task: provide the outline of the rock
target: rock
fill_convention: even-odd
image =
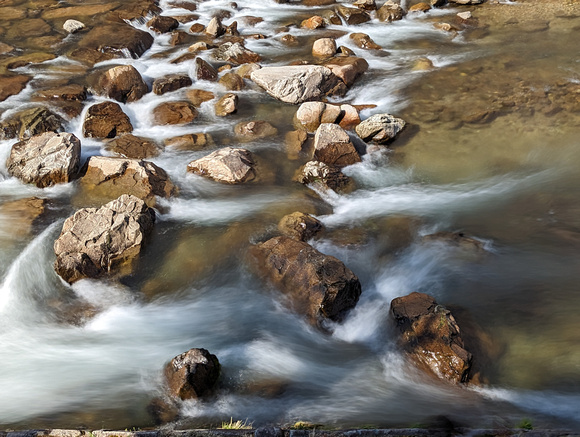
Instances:
[[[164,373],[170,394],[175,397],[185,400],[190,399],[196,399],[209,393],[216,383],[220,374],[220,364],[216,356],[210,353],[205,349],[200,349],[194,348],[175,357],[165,366]]]
[[[454,3],[464,5],[468,5],[473,4],[471,5],[479,4],[483,3],[483,0],[447,0],[451,3]]]
[[[361,122],[358,110],[354,106],[346,104],[340,106],[342,115],[343,115],[339,123],[340,126],[344,129],[350,129],[356,126]]]
[[[63,25],[63,29],[67,32],[72,34],[77,32],[85,28],[86,26],[81,22],[77,20],[71,19],[67,19]]]
[[[203,102],[212,100],[216,97],[212,92],[198,89],[186,90],[186,96],[191,102],[195,107],[199,107]]]
[[[322,123],[316,131],[314,139],[314,146],[315,150],[314,155],[315,159],[330,165],[341,167],[347,166],[361,161],[360,157],[348,135],[339,125],[330,123]]]
[[[52,131],[59,132],[63,131],[63,126],[64,120],[58,115],[52,112],[45,107],[35,107],[18,112],[4,122],[0,124],[0,140],[16,138],[24,139],[47,132]]]
[[[35,96],[40,99],[49,100],[76,101],[82,101],[86,100],[87,96],[87,91],[85,87],[81,85],[74,84],[70,84],[52,88],[36,91]]]
[[[19,237],[30,234],[36,223],[46,212],[48,201],[37,197],[32,197],[5,202],[0,207],[0,216],[2,217],[3,223],[9,229],[14,236]]]
[[[321,253],[306,243],[284,236],[280,236],[254,246],[251,250],[256,262],[256,269],[271,281],[286,295],[293,310],[306,316],[310,323],[321,327],[325,319],[340,321],[346,312],[355,306],[361,293],[361,286],[357,276],[338,259]]]
[[[232,93],[228,93],[218,100],[215,105],[215,115],[222,117],[233,114],[237,112],[238,104],[238,98],[236,94]]]
[[[210,64],[201,58],[197,57],[195,60],[196,68],[196,76],[197,80],[201,80],[216,81],[218,76],[217,70]]]
[[[156,124],[163,125],[172,124],[170,125],[179,124],[184,124],[192,122],[197,116],[198,112],[192,103],[185,101],[172,101],[163,103],[154,108],[153,111],[154,120]]]
[[[179,150],[198,150],[214,146],[215,144],[210,134],[202,133],[194,133],[166,139],[164,143],[166,147],[170,147]]]
[[[0,55],[8,54],[14,51],[15,49],[16,48],[12,46],[3,42],[0,42]],[[1,97],[1,93],[0,95]]]
[[[242,64],[236,71],[236,74],[245,79],[251,79],[251,73],[262,68],[259,64],[253,63]]]
[[[335,57],[324,63],[324,66],[331,70],[332,73],[343,81],[347,86],[351,86],[358,77],[368,70],[368,64],[366,60],[362,58],[349,56],[350,57]]]
[[[180,74],[171,74],[154,80],[152,87],[153,92],[158,95],[162,95],[169,92],[175,91],[181,88],[191,86],[193,82],[188,75]]]
[[[132,65],[120,65],[112,68],[108,70],[99,77],[96,84],[93,89],[97,94],[109,97],[123,103],[137,101],[148,92],[148,88],[139,72]]]
[[[225,34],[226,30],[225,28],[218,17],[213,17],[210,21],[205,30],[205,33],[214,38],[217,38]]]
[[[333,123],[341,116],[341,110],[339,106],[320,102],[306,102],[301,104],[295,115],[297,126],[307,130],[309,132],[314,132],[317,130],[321,123]]]
[[[415,71],[426,71],[430,70],[434,68],[434,66],[432,62],[429,58],[423,57],[421,57],[415,61],[412,70]]]
[[[19,93],[25,88],[27,83],[31,80],[31,77],[22,75],[18,76],[0,76],[0,102],[5,101],[9,96],[15,95]]]
[[[375,10],[377,9],[376,5],[375,0],[358,0],[353,3],[353,6],[357,7],[357,8],[369,11]]]
[[[154,17],[147,22],[147,27],[152,30],[158,33],[167,33],[172,31],[179,27],[179,22],[174,18],[167,16],[159,16]]]
[[[344,191],[348,188],[351,183],[350,178],[342,173],[338,167],[334,166],[330,166],[322,162],[316,161],[309,161],[302,167],[298,171],[294,178],[298,182],[308,185],[312,184],[323,189],[323,190],[330,189],[337,192]]]
[[[298,46],[300,43],[297,37],[291,34],[285,34],[279,38],[280,41],[287,46]]]
[[[459,327],[450,311],[440,305],[429,295],[416,292],[394,299],[391,303],[391,311],[402,333],[401,342],[405,350],[417,365],[443,379],[456,383],[467,382],[472,359],[472,355],[465,350]]]
[[[123,134],[118,138],[110,142],[106,146],[107,149],[123,157],[133,159],[143,159],[158,156],[162,150],[154,141],[146,138],[135,136],[131,134]]]
[[[322,38],[315,41],[312,48],[312,52],[313,56],[324,57],[330,57],[335,55],[337,51],[336,41],[332,38]]]
[[[284,102],[294,104],[299,104],[311,100],[318,100],[334,89],[338,82],[338,78],[333,73],[330,69],[323,66],[307,65],[299,65],[295,66],[271,67],[265,67],[252,73],[251,79],[273,97]]]
[[[112,16],[118,20],[122,21],[127,20],[129,21],[139,19],[144,22],[144,18],[154,14],[158,14],[162,12],[158,5],[158,0],[140,0],[142,1],[125,3],[114,10]]]
[[[361,139],[366,142],[371,141],[380,144],[385,144],[391,140],[404,128],[406,124],[404,120],[395,117],[389,114],[376,114],[361,122],[355,129],[356,132]]]
[[[337,12],[343,19],[348,25],[355,25],[363,23],[369,21],[371,19],[369,14],[363,10],[356,8],[352,8],[341,5],[337,6]]]
[[[294,213],[284,216],[278,224],[278,230],[283,234],[289,237],[302,241],[306,241],[310,239],[320,232],[323,228],[322,223],[311,215],[300,212],[294,212]]]
[[[255,166],[255,162],[249,150],[227,147],[218,150],[202,158],[188,163],[187,171],[224,183],[233,184],[238,184],[253,180],[256,176]]]
[[[111,102],[105,102],[93,105],[87,111],[83,125],[83,134],[85,137],[108,138],[113,138],[123,133],[128,133],[132,132],[133,128],[129,118],[121,109],[117,103]]]
[[[439,242],[469,253],[482,254],[486,253],[482,242],[473,238],[467,236],[461,232],[447,232],[443,231],[428,235],[422,237],[422,241],[426,243],[434,243]]]
[[[84,278],[95,278],[108,275],[123,268],[129,268],[140,252],[147,236],[153,228],[154,218],[154,212],[141,200],[134,196],[124,194],[118,198],[99,208],[85,208],[78,211],[64,222],[61,234],[54,244],[54,250],[56,255],[55,270],[66,282],[71,283]]]
[[[401,20],[405,15],[404,9],[397,3],[391,0],[389,0],[380,7],[377,12],[377,16],[381,22],[390,22],[394,21]]]
[[[277,135],[278,131],[276,128],[269,123],[261,120],[256,120],[258,121],[242,122],[238,123],[234,128],[234,132],[238,140],[245,142],[253,141],[258,139]]]
[[[205,26],[203,24],[199,23],[195,23],[190,27],[189,32],[192,33],[200,33],[204,31],[205,30]]]
[[[196,42],[188,47],[188,51],[194,53],[196,53],[202,51],[208,50],[210,47],[207,43],[203,42]]]
[[[351,38],[357,46],[364,49],[374,50],[378,50],[382,48],[381,46],[375,43],[369,35],[362,33],[353,33],[349,35],[350,40]]]
[[[18,142],[12,146],[11,152],[6,164],[9,173],[25,182],[34,184],[41,189],[59,183],[67,183],[78,176],[81,147],[80,141],[71,133],[61,133],[47,132],[24,141]]]
[[[288,158],[291,160],[297,160],[302,152],[303,152],[303,148],[308,139],[308,135],[306,131],[303,130],[289,131],[285,136],[285,142]]]
[[[342,21],[340,17],[336,12],[337,11],[329,10],[323,10],[325,11],[321,11],[321,15],[323,18],[326,25],[342,25]]]
[[[309,18],[301,22],[301,23],[300,27],[312,30],[323,28],[327,25],[326,24],[324,18],[320,16],[316,15]]]
[[[109,199],[115,198],[123,194],[129,194],[144,200],[150,206],[155,205],[155,196],[167,198],[175,193],[176,189],[165,171],[151,162],[125,158],[93,156],[88,161],[86,174],[81,178],[80,183],[83,190],[94,197]]]
[[[15,39],[22,38],[22,36],[31,37],[39,37],[48,34],[52,32],[52,28],[47,22],[40,18],[30,18],[18,20],[18,26],[11,26],[8,30],[6,34],[7,37],[13,40]]]
[[[235,73],[230,72],[225,74],[220,78],[218,82],[225,87],[226,90],[233,91],[241,91],[244,87],[244,82],[242,77]]]
[[[192,41],[192,36],[186,32],[182,31],[174,31],[171,33],[171,37],[168,43],[172,46],[178,46]]]
[[[464,11],[466,12],[461,12],[456,14],[460,19],[466,21],[472,18],[472,13],[469,11]]]
[[[422,13],[428,12],[431,8],[432,7],[428,4],[423,2],[421,2],[414,5],[409,8],[409,12],[424,12]]]
[[[214,50],[213,55],[216,60],[223,62],[233,63],[234,64],[239,65],[247,63],[256,63],[261,61],[261,56],[253,51],[246,49],[243,45],[238,42],[233,43],[231,42],[226,42]]]

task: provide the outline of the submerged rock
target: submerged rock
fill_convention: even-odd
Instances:
[[[222,183],[235,184],[243,183],[251,180],[256,177],[255,162],[250,150],[227,147],[218,150],[204,157],[189,163],[187,169],[189,171]]]
[[[72,283],[84,278],[96,278],[119,271],[123,267],[129,267],[140,252],[147,236],[152,231],[154,220],[154,212],[141,200],[134,196],[124,194],[117,199],[110,202],[100,208],[85,208],[78,211],[64,222],[61,234],[54,244],[54,250],[56,255],[55,270],[67,283]]]
[[[391,140],[404,128],[406,124],[404,120],[395,117],[389,114],[376,114],[361,122],[354,130],[363,141],[371,141],[380,144],[385,144]]]
[[[5,225],[7,224],[13,235],[17,237],[28,235],[36,224],[37,220],[41,218],[46,213],[48,201],[37,197],[33,197],[9,201],[0,205],[0,215]]]
[[[192,399],[196,399],[205,395],[215,386],[220,374],[220,363],[216,356],[210,353],[206,349],[194,348],[175,357],[165,366],[164,373],[168,388],[171,395],[183,400]]]
[[[278,130],[267,121],[259,120],[238,123],[234,128],[234,132],[238,140],[244,142],[248,142],[267,137],[278,135]]]
[[[306,243],[284,236],[280,236],[254,246],[251,250],[256,262],[256,268],[267,278],[271,281],[288,297],[291,308],[295,311],[306,316],[310,323],[321,326],[325,319],[340,321],[346,312],[355,306],[361,293],[361,285],[356,275],[339,260],[331,256],[325,255]]]
[[[285,235],[301,241],[306,241],[313,237],[321,231],[322,231],[323,227],[322,223],[311,215],[300,212],[294,212],[294,213],[284,216],[278,224],[279,231]]]
[[[31,80],[31,77],[23,75],[17,76],[0,76],[0,102],[6,100],[9,96],[15,95],[19,93],[25,88],[27,83]]]
[[[32,183],[41,189],[59,183],[66,183],[77,177],[80,165],[81,144],[77,137],[70,133],[62,133],[48,132],[17,143],[12,146],[11,152],[6,164],[9,173],[27,183]]]
[[[158,33],[167,33],[172,31],[179,26],[179,22],[173,17],[157,15],[147,22],[147,27],[152,30]]]

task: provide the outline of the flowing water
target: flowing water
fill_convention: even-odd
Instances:
[[[232,127],[241,120],[266,119],[280,129],[277,137],[245,144],[259,158],[264,175],[258,183],[229,187],[186,173],[186,163],[207,153],[167,150],[152,161],[165,169],[181,191],[178,197],[160,202],[155,232],[134,273],[120,281],[86,280],[69,287],[55,275],[53,246],[63,222],[76,208],[91,204],[74,183],[41,190],[9,178],[4,164],[14,140],[0,142],[0,411],[1,427],[145,427],[153,424],[146,411],[147,403],[162,391],[161,369],[170,358],[193,347],[203,347],[217,355],[222,365],[221,385],[212,399],[182,402],[183,426],[215,425],[232,417],[263,425],[309,421],[330,426],[414,426],[441,414],[460,424],[487,427],[515,426],[526,417],[536,426],[580,428],[580,205],[579,142],[580,58],[577,41],[579,18],[565,10],[542,16],[549,28],[525,18],[533,1],[472,7],[479,25],[458,35],[435,29],[432,22],[445,21],[464,9],[448,7],[386,25],[376,20],[356,26],[333,25],[321,32],[291,27],[284,29],[299,39],[298,46],[286,46],[278,40],[280,28],[312,15],[315,8],[269,1],[239,0],[237,10],[226,0],[209,0],[198,4],[199,23],[207,24],[215,10],[230,10],[233,20],[251,14],[265,19],[253,28],[240,24],[241,34],[262,33],[272,37],[247,41],[247,47],[261,54],[268,65],[282,65],[296,59],[310,60],[311,41],[328,33],[369,61],[370,68],[341,101],[377,106],[362,112],[363,117],[386,111],[405,118],[410,124],[389,150],[376,151],[344,171],[356,180],[357,190],[341,195],[318,193],[290,181],[303,160],[289,160],[283,143],[297,108],[276,102],[250,83],[239,93],[242,110],[227,119],[214,117],[211,101],[203,104],[198,121],[183,127],[151,126],[151,109],[162,101],[183,98],[184,89],[160,97],[150,93],[138,102],[122,105],[138,135],[159,140],[191,132],[210,132],[218,145],[235,144]],[[343,322],[324,334],[285,308],[283,297],[254,276],[244,260],[248,245],[273,233],[280,217],[297,210],[315,214],[327,228],[311,245],[340,259],[358,275],[364,288],[358,305]],[[399,351],[389,309],[390,300],[414,291],[427,292],[454,311],[460,322],[479,334],[481,384],[463,387],[436,381],[410,366]],[[87,69],[62,55],[53,60],[17,69],[36,78],[19,94],[0,103],[1,119],[28,105],[35,89],[58,83],[83,83]],[[150,84],[155,78],[174,72],[193,74],[193,63],[169,64],[188,47],[171,48],[168,36],[155,35],[155,45],[139,59],[118,59],[97,64],[96,69],[130,62]],[[22,224],[2,208],[9,201],[34,196],[48,199],[48,213],[27,232],[16,232]],[[442,244],[421,244],[421,236],[438,231],[461,231],[482,241],[488,254],[476,257]],[[70,120],[66,129],[81,138],[84,157],[107,153],[101,141],[81,137],[83,114]],[[367,32],[384,50],[367,51],[354,46],[348,32]],[[6,43],[41,44],[15,35],[19,19],[0,21]],[[39,10],[43,2],[0,1],[17,10]],[[188,11],[161,1],[165,15],[183,15]],[[224,93],[217,83],[197,82],[192,87]],[[435,68],[425,71],[413,68],[420,58],[428,58]],[[104,99],[92,96],[86,106]],[[131,23],[146,31],[142,22]]]

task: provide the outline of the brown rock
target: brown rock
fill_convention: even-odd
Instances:
[[[336,42],[335,42],[334,38],[322,38],[317,40],[313,43],[312,52],[313,56],[324,57],[330,57],[335,55],[337,50]]]
[[[215,105],[215,115],[222,117],[236,113],[238,108],[238,96],[233,93],[228,93],[220,98]]]
[[[353,6],[358,7],[356,8],[362,9],[368,11],[376,10],[377,9],[376,5],[375,0],[358,0],[353,3]]]
[[[153,109],[153,113],[155,122],[160,125],[175,124],[184,124],[192,122],[197,116],[198,112],[192,103],[185,101],[174,101],[170,102],[166,102],[159,105]]]
[[[251,73],[262,68],[261,67],[260,65],[255,63],[248,63],[242,65],[236,70],[236,74],[245,79],[250,79],[251,77]]]
[[[176,46],[187,43],[191,43],[191,41],[193,37],[189,34],[183,31],[174,31],[171,35],[169,42],[170,46]]]
[[[354,106],[346,104],[340,106],[343,116],[338,124],[344,129],[350,129],[356,126],[361,122],[358,110]]]
[[[121,109],[117,103],[111,102],[105,102],[93,105],[88,110],[83,125],[83,134],[85,137],[108,138],[113,138],[123,133],[128,133],[132,132],[133,128],[129,118]]]
[[[24,35],[27,37],[37,37],[49,34],[52,30],[52,28],[47,22],[40,18],[29,18],[19,20],[17,25],[12,27],[8,29],[7,33],[7,37],[11,39],[15,39],[20,38]]]
[[[193,82],[188,75],[180,74],[172,74],[155,79],[152,86],[152,90],[155,94],[160,95],[177,90],[181,88],[191,86]]]
[[[327,25],[326,24],[324,18],[316,15],[309,18],[301,22],[301,27],[304,28],[313,30],[323,28]]]
[[[340,5],[336,8],[338,13],[348,25],[354,25],[363,23],[369,21],[371,19],[369,14],[363,10],[356,8],[352,8]]]
[[[305,129],[309,132],[314,132],[317,130],[321,123],[335,123],[342,114],[340,106],[319,102],[306,102],[301,104],[295,115],[296,123],[297,127]]]
[[[429,4],[422,2],[414,5],[409,8],[409,12],[424,12],[422,13],[428,12],[431,8],[431,6]]]
[[[16,48],[12,46],[3,42],[0,42],[0,55],[8,54],[14,51],[15,49]]]
[[[88,17],[108,12],[118,6],[118,4],[112,3],[107,3],[105,4],[90,4],[79,6],[60,7],[47,9],[42,12],[42,18],[49,20],[62,18],[81,17]]]
[[[55,59],[56,55],[49,53],[38,52],[36,53],[30,53],[15,57],[8,58],[7,60],[2,62],[0,65],[5,68],[9,70],[20,68],[32,64],[39,64],[49,60]]]
[[[288,298],[292,309],[297,312],[306,316],[311,324],[322,326],[325,319],[340,321],[346,312],[355,306],[361,293],[361,286],[357,277],[339,260],[331,256],[324,255],[306,243],[284,236],[280,236],[254,246],[251,251],[255,259],[256,269],[276,285]]]
[[[210,64],[201,58],[197,57],[195,60],[196,68],[196,74],[197,80],[201,80],[216,81],[218,76],[217,70]]]
[[[193,89],[186,92],[186,96],[191,102],[195,107],[199,107],[203,102],[211,100],[215,98],[215,96],[212,92],[198,89]]]
[[[299,41],[297,37],[291,34],[287,34],[280,37],[280,41],[286,45],[289,46],[295,46],[299,45]]]
[[[215,17],[211,19],[211,20],[208,24],[205,30],[205,33],[214,38],[217,38],[225,34],[226,30],[224,26],[223,26],[219,17]]]
[[[0,102],[6,100],[9,96],[15,95],[19,93],[25,88],[27,83],[30,81],[31,77],[27,76],[0,76]]]
[[[341,167],[347,166],[362,161],[348,135],[339,125],[328,123],[323,123],[318,128],[314,137],[315,159],[330,165]]]
[[[170,147],[179,150],[200,150],[209,147],[213,147],[215,144],[210,134],[202,133],[194,133],[166,139],[164,143],[166,147]]]
[[[115,19],[121,22],[125,22],[125,20],[129,20],[142,19],[153,14],[158,14],[162,12],[157,3],[157,0],[141,0],[137,2],[130,2],[122,4],[122,5],[114,10],[110,15]]]
[[[472,359],[472,355],[465,350],[459,327],[450,311],[438,304],[431,296],[421,293],[414,292],[409,295],[394,299],[391,303],[391,310],[402,334],[401,341],[405,350],[417,365],[440,378],[453,382],[467,382]]]
[[[188,47],[188,51],[190,52],[195,53],[202,51],[208,50],[210,47],[207,43],[203,42],[197,42]]]
[[[156,16],[147,22],[148,28],[158,33],[167,33],[172,31],[179,26],[179,22],[174,18],[166,16]]]
[[[324,65],[331,70],[333,74],[340,78],[347,86],[351,86],[358,77],[368,70],[368,63],[364,58],[352,57],[336,57],[324,63]]]
[[[173,358],[165,367],[164,373],[170,394],[183,400],[199,398],[210,392],[215,385],[220,375],[220,364],[216,356],[203,349],[192,349]]]
[[[438,242],[449,246],[454,247],[466,252],[470,252],[476,254],[482,254],[486,253],[482,242],[473,238],[467,236],[461,232],[447,232],[443,231],[428,235],[422,237],[422,241],[426,243],[436,243]]]
[[[85,87],[81,85],[72,84],[53,88],[40,90],[35,93],[36,97],[41,99],[50,100],[75,101],[82,101],[86,100],[87,96],[87,91]]]
[[[200,33],[204,31],[205,30],[205,26],[203,24],[199,23],[195,23],[190,27],[189,32],[192,33]]]
[[[45,107],[34,107],[16,113],[6,121],[0,124],[0,139],[9,139],[17,137],[21,139],[29,138],[33,136],[52,131],[59,132],[63,131],[63,126],[64,120],[58,115],[52,112]]]
[[[118,155],[126,158],[137,159],[143,159],[158,156],[162,150],[154,141],[146,138],[135,136],[131,134],[123,134],[118,138],[110,142],[105,147]]]
[[[394,21],[401,20],[405,15],[404,9],[397,3],[391,0],[386,1],[377,12],[377,16],[380,21],[386,22],[390,22]]]
[[[238,140],[245,142],[253,141],[259,139],[271,136],[277,135],[278,131],[276,128],[269,123],[265,121],[257,120],[259,121],[242,122],[238,123],[234,128],[234,132]]]
[[[278,230],[283,234],[289,237],[302,241],[307,241],[324,229],[322,223],[311,215],[300,212],[294,212],[294,213],[284,216],[278,224]]]
[[[358,47],[365,49],[374,50],[378,50],[382,48],[381,46],[377,44],[371,39],[369,35],[362,33],[353,33],[349,36]]]
[[[233,42],[227,42],[222,44],[214,50],[213,55],[216,60],[239,65],[247,63],[256,63],[261,61],[261,56],[253,51],[247,49],[239,42],[231,43]]]
[[[227,147],[218,150],[202,158],[189,163],[187,169],[188,171],[208,178],[220,182],[230,184],[238,184],[250,181],[256,177],[255,162],[249,150]]]
[[[303,130],[289,131],[285,136],[285,142],[288,158],[291,160],[297,160],[302,152],[304,146],[308,139],[308,135],[306,131]]]
[[[342,173],[339,168],[335,166],[331,166],[319,161],[309,161],[302,167],[298,171],[294,178],[294,180],[306,185],[314,185],[323,189],[323,190],[330,189],[339,192],[347,190],[351,183],[351,179]]]
[[[235,73],[230,73],[225,74],[220,78],[218,82],[226,88],[226,90],[233,91],[241,91],[244,87],[244,82],[242,77]]]
[[[44,215],[48,202],[46,199],[42,199],[35,197],[4,202],[0,207],[0,214],[5,225],[8,224],[11,231],[15,236],[21,236],[28,235],[32,230],[38,220]]]
[[[98,94],[112,98],[123,103],[137,101],[148,92],[148,88],[138,71],[132,65],[120,65],[112,68],[108,70],[99,77],[93,90]]]

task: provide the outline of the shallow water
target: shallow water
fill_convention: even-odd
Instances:
[[[228,119],[214,117],[211,102],[202,105],[200,118],[188,127],[151,126],[151,109],[162,101],[183,98],[184,89],[160,97],[150,93],[138,102],[121,105],[135,128],[133,134],[161,140],[190,132],[210,132],[218,145],[237,144],[231,133],[234,125],[241,120],[266,119],[279,129],[278,136],[244,145],[261,159],[262,180],[243,186],[224,186],[184,172],[188,162],[207,153],[167,150],[152,160],[167,171],[180,190],[178,198],[161,201],[155,232],[133,275],[119,281],[82,281],[69,288],[53,271],[53,245],[63,221],[75,208],[91,204],[75,183],[42,190],[21,184],[7,175],[4,162],[14,141],[0,141],[0,201],[36,196],[50,199],[51,213],[26,236],[15,236],[11,220],[0,220],[0,394],[0,424],[4,427],[151,427],[146,404],[161,392],[161,368],[172,357],[192,347],[204,347],[218,356],[224,373],[215,396],[203,402],[182,402],[183,426],[215,425],[232,418],[262,424],[290,424],[300,420],[335,426],[409,426],[427,423],[440,414],[462,425],[489,427],[512,426],[529,417],[535,426],[580,428],[580,334],[578,285],[580,238],[578,113],[566,109],[551,115],[544,96],[534,97],[532,89],[553,89],[580,81],[574,18],[554,18],[548,30],[523,34],[516,25],[493,17],[486,37],[473,39],[436,30],[431,24],[464,9],[447,8],[389,25],[375,21],[358,26],[331,26],[327,32],[366,32],[385,49],[374,53],[357,48],[346,36],[337,41],[368,59],[371,68],[342,101],[378,105],[362,112],[363,116],[389,111],[411,123],[390,149],[368,155],[345,172],[356,180],[357,190],[347,195],[317,193],[290,181],[302,161],[288,160],[283,141],[296,108],[277,103],[250,84],[239,94],[244,110]],[[316,214],[328,230],[312,243],[318,250],[338,257],[359,276],[364,290],[360,302],[341,325],[330,325],[330,335],[318,331],[284,307],[284,298],[251,274],[245,260],[248,245],[273,233],[280,217],[297,210]],[[483,385],[464,388],[435,381],[413,368],[398,351],[388,305],[392,299],[414,291],[427,292],[454,311],[461,325],[477,326],[485,356],[479,356]],[[236,11],[225,1],[209,0],[198,5],[199,21],[206,25],[215,9],[230,10],[235,18],[252,14],[266,19],[254,28],[239,27],[241,32],[274,35],[279,26],[300,21],[312,9],[300,6],[240,0]],[[1,119],[28,103],[35,89],[56,81],[83,82],[86,71],[62,56],[52,61],[19,69],[37,75],[23,92],[0,103]],[[186,51],[186,47],[170,48],[167,36],[156,36],[155,44],[142,58],[107,61],[94,68],[131,63],[149,82],[168,73],[193,73],[193,63],[169,64],[160,54],[171,51],[171,60]],[[265,56],[265,64],[283,64],[298,58],[309,59],[310,42],[325,33],[290,28],[304,44],[288,48],[275,37],[247,42],[247,47]],[[421,244],[420,236],[439,231],[461,231],[484,242],[488,255],[480,257],[438,244]],[[106,152],[101,141],[81,137],[82,115],[69,121],[68,130],[81,138],[84,158]],[[460,118],[470,111],[500,107],[498,102],[515,101],[515,106],[502,106],[489,121],[475,124]],[[431,71],[412,71],[417,58],[428,57],[436,67]],[[219,84],[199,81],[192,86],[222,93]],[[161,2],[165,14],[186,13]],[[474,15],[486,23],[485,11],[473,8]],[[82,317],[89,304],[99,312]],[[90,97],[85,108],[102,98]],[[20,9],[33,3],[13,2]],[[14,20],[0,27],[18,26]]]

